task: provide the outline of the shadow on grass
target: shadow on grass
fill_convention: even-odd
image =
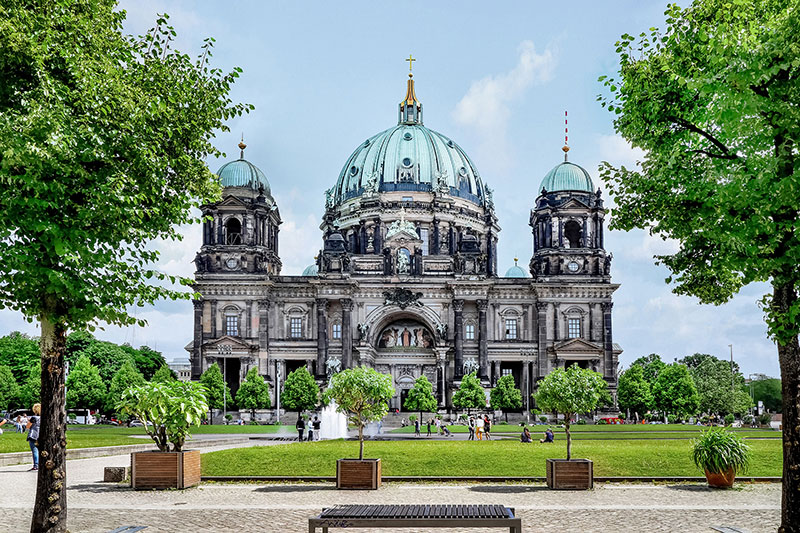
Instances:
[[[513,485],[508,486],[477,486],[469,487],[469,491],[497,494],[516,494],[536,492],[550,490],[544,485],[538,486],[518,485],[520,486]]]
[[[254,489],[253,492],[274,493],[294,493],[318,491],[332,490],[336,490],[335,486],[331,485],[269,485]]]

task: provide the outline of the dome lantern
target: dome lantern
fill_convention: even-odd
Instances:
[[[410,55],[408,59],[405,60],[409,62],[409,78],[407,82],[407,91],[406,95],[399,105],[399,115],[398,124],[423,124],[422,117],[422,105],[417,98],[415,94],[413,75],[411,71],[413,62],[417,60]]]

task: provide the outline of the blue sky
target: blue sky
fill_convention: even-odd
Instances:
[[[600,161],[631,165],[639,154],[613,133],[612,116],[597,103],[598,76],[616,72],[615,40],[624,32],[634,34],[663,24],[664,3],[648,1],[494,2],[271,2],[239,1],[235,2],[138,0],[120,2],[129,14],[125,30],[139,35],[153,25],[156,13],[167,12],[179,35],[175,47],[195,55],[208,35],[217,39],[212,65],[228,70],[237,65],[245,70],[232,91],[233,100],[255,104],[254,112],[230,122],[231,133],[219,133],[216,143],[231,159],[237,157],[239,135],[245,133],[246,157],[267,174],[283,217],[281,251],[285,274],[299,274],[312,260],[321,243],[318,227],[324,204],[324,190],[332,186],[348,156],[359,143],[396,123],[398,103],[404,94],[409,54],[413,54],[417,95],[424,105],[425,125],[456,140],[470,155],[494,195],[500,223],[499,265],[502,272],[517,258],[526,266],[532,251],[528,218],[541,178],[562,159],[564,109],[570,111],[570,160],[587,168],[598,186],[597,169]],[[777,350],[768,338],[757,301],[769,287],[753,284],[725,306],[700,306],[695,299],[673,295],[664,281],[668,271],[654,264],[652,254],[673,251],[675,245],[641,231],[608,233],[606,246],[614,255],[612,281],[622,284],[614,299],[614,339],[623,346],[622,363],[627,366],[634,358],[656,351],[668,361],[700,351],[728,358],[730,343],[745,375],[756,372],[778,375]],[[192,336],[191,303],[169,302],[136,311],[151,324],[145,328],[107,328],[96,336],[117,342],[146,343],[163,351],[167,359],[187,356],[183,348]],[[199,228],[187,228],[184,242],[158,246],[162,251],[161,268],[171,274],[192,275],[192,260],[200,242]],[[36,326],[7,311],[0,313],[0,332],[20,330],[38,334]],[[224,161],[208,161],[214,172]]]

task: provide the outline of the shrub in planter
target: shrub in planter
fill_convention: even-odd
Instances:
[[[570,424],[573,416],[594,410],[608,386],[599,373],[573,365],[566,370],[558,368],[552,371],[540,382],[535,398],[537,404],[541,409],[564,415],[564,424],[567,442],[567,461],[547,459],[547,482],[549,488],[591,488],[593,484],[592,461],[571,459],[571,441]]]
[[[735,420],[735,417],[731,412],[724,417],[724,420],[725,426],[731,426]]]
[[[762,426],[769,426],[770,423],[772,419],[772,415],[766,412],[759,416],[759,421]]]
[[[608,421],[604,419],[599,419],[596,423],[596,425],[607,425],[608,423]]]
[[[540,422],[544,424],[548,422],[548,417],[543,415],[539,417]]]
[[[358,428],[359,448],[359,460],[344,459],[337,461],[337,488],[378,488],[381,482],[380,471],[380,459],[364,460],[363,430],[367,423],[382,419],[388,413],[388,403],[395,393],[391,377],[366,367],[360,367],[345,370],[333,375],[323,397],[326,404],[333,400],[337,405],[337,410],[347,415],[349,422]]]
[[[754,417],[753,416],[748,414],[749,415],[745,415],[742,419],[743,424],[748,426],[752,425],[754,421]]]
[[[126,389],[117,405],[117,410],[141,421],[147,434],[152,438],[159,452],[132,452],[132,487],[137,488],[183,488],[199,483],[200,475],[200,454],[196,451],[184,451],[183,447],[192,426],[199,426],[209,409],[204,387],[198,383],[174,381],[170,382],[152,382]]]
[[[749,463],[750,457],[750,448],[742,438],[731,432],[721,428],[713,428],[702,433],[701,437],[691,442],[691,452],[693,461],[698,468],[704,471],[710,487],[727,488],[732,486],[737,473],[745,471]]]

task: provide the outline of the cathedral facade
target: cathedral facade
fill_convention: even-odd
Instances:
[[[325,192],[326,202],[321,227],[322,247],[314,263],[299,276],[282,276],[279,251],[280,215],[265,174],[244,158],[244,145],[239,159],[222,165],[218,173],[224,191],[221,202],[204,206],[203,245],[196,257],[195,289],[202,297],[194,302],[194,337],[189,346],[193,380],[216,361],[234,392],[249,369],[255,366],[275,390],[291,371],[305,365],[322,385],[337,370],[365,364],[391,376],[397,393],[390,407],[400,409],[417,376],[427,375],[442,408],[451,408],[451,398],[466,373],[476,372],[487,390],[502,376],[512,374],[527,407],[538,380],[555,368],[576,364],[602,373],[615,397],[619,346],[612,341],[612,295],[618,286],[610,282],[611,255],[603,246],[604,209],[602,198],[585,169],[565,159],[544,176],[530,214],[533,249],[527,272],[516,264],[501,275],[497,266],[497,243],[500,230],[491,191],[466,153],[452,139],[423,126],[422,105],[416,97],[412,75],[398,110],[398,125],[366,139],[347,160],[334,187]]]

